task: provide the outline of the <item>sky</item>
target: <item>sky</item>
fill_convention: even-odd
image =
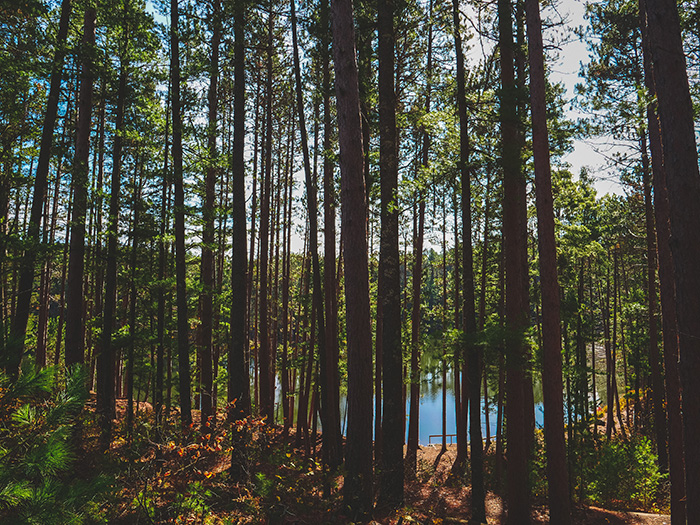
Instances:
[[[548,64],[551,81],[561,83],[566,89],[566,99],[570,101],[574,98],[576,85],[582,81],[579,75],[582,65],[589,61],[589,52],[586,44],[572,31],[576,28],[587,25],[584,15],[587,0],[554,0],[557,12],[566,22],[565,27],[561,29],[546,29],[544,34],[545,46],[556,38],[562,41],[561,34],[567,36],[559,46],[558,61]],[[607,144],[605,138],[589,138],[584,140],[576,139],[573,144],[573,151],[564,156],[562,160],[569,164],[571,172],[576,176],[584,166],[595,181],[595,187],[599,197],[607,193],[622,194],[623,189],[619,182],[619,176],[614,169],[609,167],[606,160],[617,148],[613,145]],[[471,41],[471,48],[467,55],[467,61],[478,62],[484,52],[484,48],[489,48],[494,43],[477,39]],[[584,116],[572,103],[568,102],[565,107],[565,113],[572,121]],[[293,232],[293,251],[303,251],[303,240],[299,232]],[[168,20],[155,9],[153,3],[149,1],[147,5],[158,21],[167,25]],[[543,12],[543,17],[553,14],[550,7],[550,11]],[[297,192],[303,193],[303,186],[299,184]],[[297,178],[303,180],[301,171]],[[560,36],[556,37],[555,32],[559,32]]]
[[[620,176],[612,169],[607,167],[606,159],[616,150],[615,146],[606,143],[604,137],[574,141],[574,150],[562,159],[570,164],[572,173],[578,174],[584,165],[595,178],[595,186],[599,196],[609,193],[621,194],[623,190],[618,181]],[[586,64],[589,60],[589,52],[585,43],[575,35],[571,34],[569,41],[562,46],[559,59],[556,63],[551,65],[550,78],[553,82],[561,82],[566,88],[566,97],[569,101],[574,98],[576,84],[581,82],[579,75],[582,64]],[[582,0],[559,0],[557,9],[560,14],[568,19],[569,29],[587,25],[584,17],[586,1]],[[566,109],[569,118],[576,119],[584,116],[568,103]]]
[[[566,97],[570,102],[574,97],[576,84],[581,81],[579,74],[582,65],[588,62],[589,54],[586,44],[572,32],[574,28],[587,25],[584,16],[587,0],[555,0],[556,10],[567,22],[564,31],[569,36],[560,47],[558,62],[549,65],[550,81],[562,83],[566,89]],[[573,151],[562,159],[571,165],[571,173],[578,174],[582,168],[586,167],[596,180],[595,186],[599,196],[609,193],[622,193],[618,175],[607,166],[606,158],[615,150],[615,146],[607,144],[604,138],[594,138],[583,140],[575,140]],[[569,102],[565,109],[568,117],[574,120],[584,116]],[[157,12],[152,2],[146,4],[158,21],[167,24],[167,20]],[[483,53],[477,44],[471,48],[475,57]],[[552,40],[552,36],[547,34],[547,29],[544,34],[545,42]]]

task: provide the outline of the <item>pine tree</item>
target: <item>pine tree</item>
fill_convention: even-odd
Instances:
[[[372,455],[368,453],[372,448],[372,396],[371,351],[367,233],[366,225],[367,211],[367,200],[364,177],[362,137],[352,0],[332,0],[332,13],[333,46],[340,150],[342,235],[344,240],[343,255],[345,270],[346,319],[348,364],[348,397],[346,471],[344,490],[344,505],[355,518],[364,518],[372,509]]]

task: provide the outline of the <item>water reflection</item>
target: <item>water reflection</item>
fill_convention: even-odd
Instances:
[[[438,444],[442,442],[442,415],[443,411],[442,394],[442,373],[438,370],[424,374],[422,378],[419,417],[419,445]],[[454,383],[454,376],[452,370],[448,369],[446,376],[446,383],[447,389],[445,402],[447,443],[452,439],[454,443],[455,438],[450,438],[449,434],[456,434]],[[490,390],[488,395],[490,436],[495,439],[497,423],[497,410],[495,392]],[[541,387],[537,383],[534,388],[535,400],[535,419],[538,427],[543,426],[543,405],[541,401]],[[484,417],[485,400],[482,396],[481,404],[482,436],[486,437],[486,421]],[[345,434],[345,417],[346,401],[344,396],[341,400],[341,421],[343,421],[343,434]],[[408,418],[410,403],[407,398],[406,407],[406,433],[408,430]]]
[[[442,373],[440,360],[427,358],[424,362],[424,372],[422,376],[419,418],[419,445],[442,444],[442,415],[443,411],[442,390]],[[445,401],[446,417],[446,432],[448,436],[456,433],[454,382],[453,370],[449,367],[446,374],[446,397]],[[490,386],[488,395],[490,436],[495,439],[497,422],[496,392],[492,391]],[[541,428],[543,424],[543,410],[541,386],[537,381],[534,386],[535,412],[536,425]],[[342,431],[345,436],[347,421],[346,417],[347,401],[345,396],[341,395],[340,406]],[[484,416],[484,409],[485,403],[482,392],[481,408],[482,436],[486,437],[486,422]],[[281,391],[279,381],[277,381],[277,421],[282,422],[281,409],[279,404]],[[409,399],[406,403],[406,433],[408,429]],[[446,442],[455,441],[454,437],[448,437]],[[317,426],[321,429],[320,419]]]
[[[442,429],[442,374],[439,370],[425,375],[421,384],[421,392],[419,416],[419,444],[424,445],[431,443],[441,443]],[[446,398],[446,434],[456,434],[454,383],[454,376],[452,370],[448,369],[446,376],[447,393]],[[495,392],[489,391],[488,397],[489,409],[489,420],[490,436],[495,438],[497,421]],[[535,386],[535,419],[538,426],[543,426],[543,407],[541,401],[541,389]],[[485,439],[486,433],[486,421],[484,417],[485,401],[482,394],[481,407],[482,435]],[[407,400],[406,409],[406,417],[408,422],[409,404]]]

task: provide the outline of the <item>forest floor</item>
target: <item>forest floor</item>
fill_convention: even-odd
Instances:
[[[96,452],[96,431],[85,432],[81,465],[83,469],[105,471],[105,465],[112,465],[108,475],[114,476],[113,489],[105,507],[108,523],[120,525],[147,523],[196,523],[227,524],[244,523],[301,524],[351,523],[342,511],[342,476],[328,478],[320,467],[320,440],[310,456],[292,446],[293,438],[284,436],[280,427],[270,428],[259,421],[249,424],[255,437],[250,445],[250,478],[246,483],[234,482],[228,475],[231,457],[225,425],[221,420],[203,435],[199,432],[198,413],[194,414],[195,424],[188,430],[173,430],[163,445],[157,443],[152,436],[152,407],[146,403],[140,404],[133,437],[129,440],[123,429],[125,403],[119,400],[117,431],[110,450],[100,457]],[[376,511],[372,523],[379,525],[468,523],[471,492],[468,480],[458,482],[449,474],[456,452],[456,445],[448,445],[446,453],[440,454],[441,447],[430,445],[419,449],[417,476],[405,484],[405,507],[391,512]],[[574,525],[621,525],[625,524],[658,525],[670,524],[670,516],[608,510],[586,506],[577,506],[574,511]],[[506,515],[504,499],[490,490],[487,495],[488,525],[504,524]],[[545,499],[535,494],[533,498],[533,524],[549,523]],[[494,471],[494,454],[487,453],[487,487],[499,486]],[[330,488],[330,497],[324,497],[324,487]],[[170,429],[178,428],[175,421]]]
[[[418,458],[419,466],[418,480],[406,484],[407,505],[413,509],[412,517],[421,523],[431,523],[431,518],[442,518],[444,523],[466,523],[470,515],[469,501],[471,496],[470,486],[457,486],[449,481],[451,467],[456,455],[456,445],[448,445],[445,454],[440,454],[441,446],[432,445],[421,447]],[[573,523],[577,525],[621,525],[625,524],[644,525],[670,525],[670,515],[608,510],[595,507],[580,505],[573,509]],[[488,524],[504,524],[507,514],[503,498],[492,491],[488,491],[486,505]],[[536,497],[532,515],[533,523],[542,524],[549,523],[548,511],[545,502]],[[493,454],[487,456],[487,464],[489,459],[493,460]]]

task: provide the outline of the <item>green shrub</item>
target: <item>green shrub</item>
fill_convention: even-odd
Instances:
[[[204,518],[209,511],[209,501],[214,497],[214,493],[208,489],[200,482],[196,481],[188,484],[186,492],[177,494],[173,510],[180,516],[194,516],[198,519],[204,520]]]
[[[65,388],[54,391],[56,376],[54,367],[37,372],[23,372],[14,383],[0,373],[0,520],[15,523],[79,523],[100,521],[96,506],[90,502],[107,486],[104,478],[82,479],[72,471],[76,458],[73,441],[75,429],[87,398],[85,370],[77,367],[67,372]]]
[[[275,486],[274,480],[271,480],[266,477],[264,473],[260,472],[255,474],[255,494],[259,496],[264,499],[266,498],[270,498],[273,493]]]
[[[633,500],[640,502],[644,508],[649,508],[656,499],[657,491],[660,483],[665,476],[659,470],[657,463],[657,457],[654,451],[654,447],[649,439],[643,437],[634,449],[634,455],[635,475]]]
[[[591,473],[591,479],[588,485],[589,496],[594,502],[607,506],[621,506],[648,509],[656,499],[658,489],[663,476],[658,469],[657,460],[652,444],[648,438],[641,437],[628,441],[614,440],[603,444],[599,451]]]

